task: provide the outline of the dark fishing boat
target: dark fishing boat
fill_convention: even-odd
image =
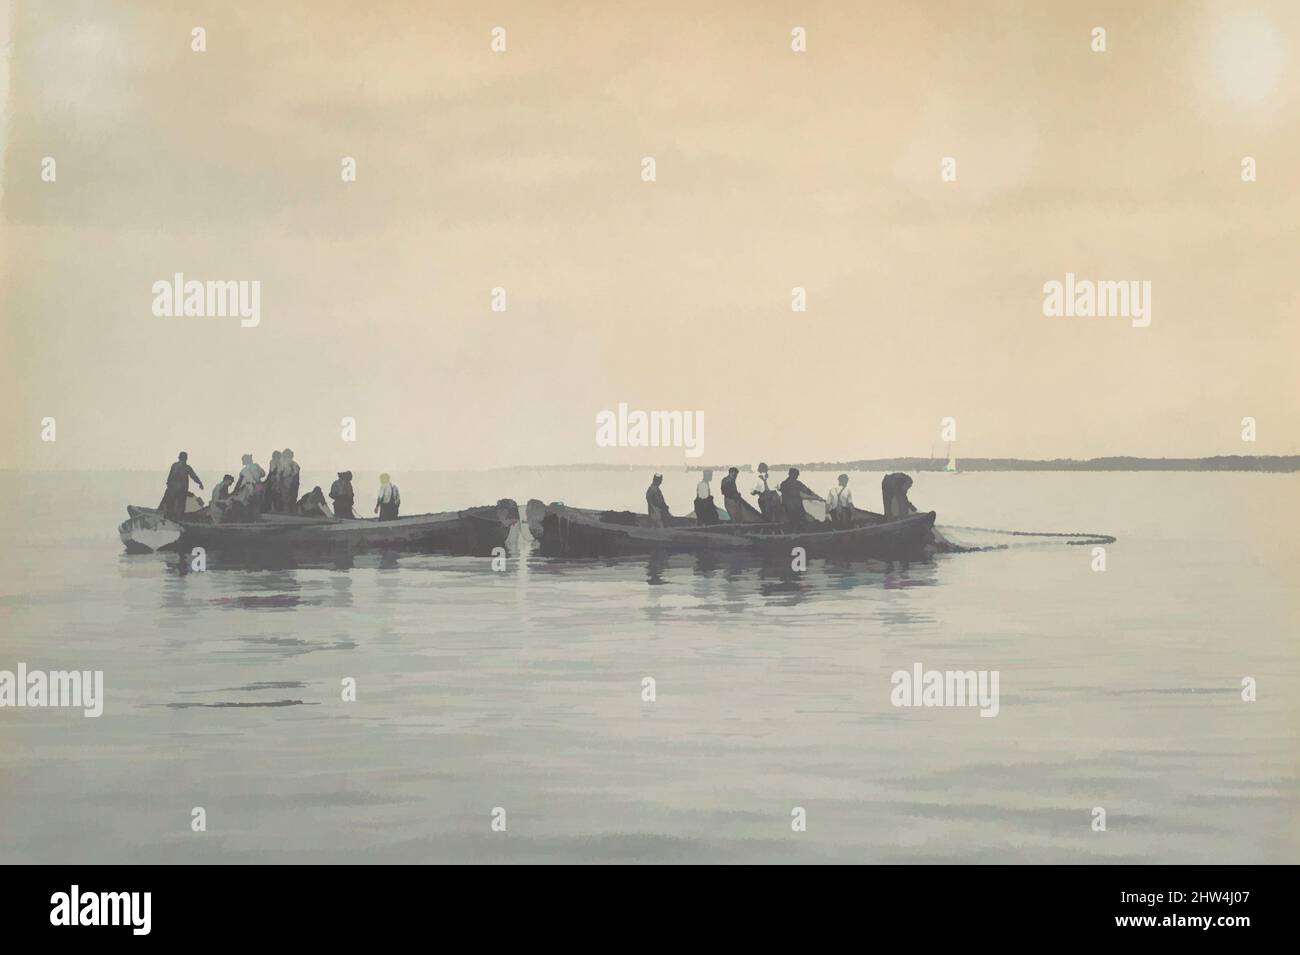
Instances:
[[[128,552],[186,551],[195,546],[215,551],[255,553],[353,552],[370,550],[437,551],[485,556],[505,544],[512,526],[518,522],[518,507],[511,501],[459,511],[407,516],[390,520],[362,519],[349,520],[274,514],[263,515],[255,522],[213,523],[207,518],[176,522],[163,517],[156,509],[128,506],[129,519],[119,526],[119,534]]]
[[[790,556],[792,548],[801,547],[808,556],[888,560],[911,560],[925,557],[932,541],[935,512],[919,513],[895,520],[861,520],[850,528],[838,529],[814,522],[796,531],[779,524],[734,522],[703,526],[697,525],[692,518],[671,518],[669,527],[652,527],[648,517],[627,512],[583,510],[556,503],[548,505],[533,499],[526,508],[530,534],[539,543],[542,556],[591,558],[673,552],[690,553],[749,553]]]

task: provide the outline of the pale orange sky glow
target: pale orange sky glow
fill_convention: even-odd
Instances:
[[[1294,2],[896,3],[870,5],[473,3],[15,3],[9,14],[3,189],[1,467],[164,467],[182,446],[211,471],[286,445],[325,468],[467,468],[530,464],[675,461],[681,451],[597,447],[596,413],[628,406],[704,413],[706,463],[844,459],[940,453],[939,420],[955,417],[963,456],[1284,454],[1300,451],[1300,394],[1294,374],[1300,335],[1300,8]],[[151,284],[174,275],[261,282],[261,324],[241,329],[238,319],[153,316]],[[1070,273],[1090,279],[1152,282],[1152,322],[1043,316],[1043,284]],[[357,418],[358,442],[340,442],[342,417]],[[793,27],[807,28],[808,52],[791,52]],[[1090,50],[1092,27],[1107,28],[1107,52]],[[340,160],[356,157],[357,181],[341,182]],[[1243,417],[1257,419],[1258,442],[1240,440]],[[1258,182],[1241,181],[1242,157],[1257,160]],[[794,286],[807,288],[808,311],[790,310]],[[41,442],[43,417],[57,419],[58,441]],[[507,28],[507,52],[488,47],[496,25]],[[641,181],[642,157],[656,158],[657,182]],[[957,181],[941,182],[940,161],[956,158]],[[207,52],[191,51],[193,27],[206,28]],[[508,311],[489,308],[495,286],[507,289]],[[57,181],[40,178],[45,156],[57,160]]]

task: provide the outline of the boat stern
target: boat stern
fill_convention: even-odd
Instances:
[[[127,552],[134,554],[146,554],[174,547],[182,535],[184,528],[178,523],[169,520],[156,513],[137,511],[119,526],[119,535]]]

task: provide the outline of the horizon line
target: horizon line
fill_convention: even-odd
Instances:
[[[1111,454],[1082,458],[1069,457],[1029,458],[1010,456],[971,456],[957,459],[973,470],[982,464],[1050,465],[1055,464],[1087,465],[1102,462],[1200,464],[1208,462],[1235,461],[1252,462],[1291,461],[1291,470],[1300,470],[1300,453],[1284,454],[1224,454],[1193,456],[1147,456],[1128,454]],[[403,470],[409,473],[460,473],[520,470],[675,470],[692,471],[725,469],[728,465],[687,462],[614,463],[610,462],[575,462],[550,464],[517,464],[486,467],[415,467],[394,469],[390,464],[373,470]],[[877,464],[920,463],[943,465],[948,458],[911,455],[884,457],[783,462],[770,465],[771,469],[793,467],[815,469]],[[0,467],[0,473],[153,473],[161,467],[6,467]],[[739,467],[752,471],[756,466],[747,462]],[[1139,470],[1119,467],[1106,470]]]

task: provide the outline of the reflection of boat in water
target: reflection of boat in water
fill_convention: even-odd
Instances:
[[[952,452],[951,445],[949,443],[948,452],[948,460],[943,470],[946,473],[959,473],[956,459]]]
[[[648,517],[627,512],[585,510],[533,500],[527,506],[528,527],[543,556],[596,558],[609,556],[666,553],[742,553],[782,555],[788,560],[794,547],[803,548],[807,556],[896,560],[922,559],[931,543],[935,512],[919,513],[892,520],[868,514],[849,528],[832,528],[827,524],[811,522],[796,531],[779,524],[734,522],[700,526],[690,518],[673,518],[668,527],[652,527]]]
[[[407,516],[389,520],[305,517],[283,514],[265,514],[255,521],[215,524],[206,518],[175,522],[164,517],[156,509],[128,506],[129,519],[119,526],[119,534],[128,552],[143,553],[161,550],[183,551],[196,546],[211,550],[259,553],[364,551],[369,550],[441,551],[487,556],[494,548],[504,546],[513,524],[518,521],[518,508],[513,501],[503,501],[497,505],[450,512]]]

